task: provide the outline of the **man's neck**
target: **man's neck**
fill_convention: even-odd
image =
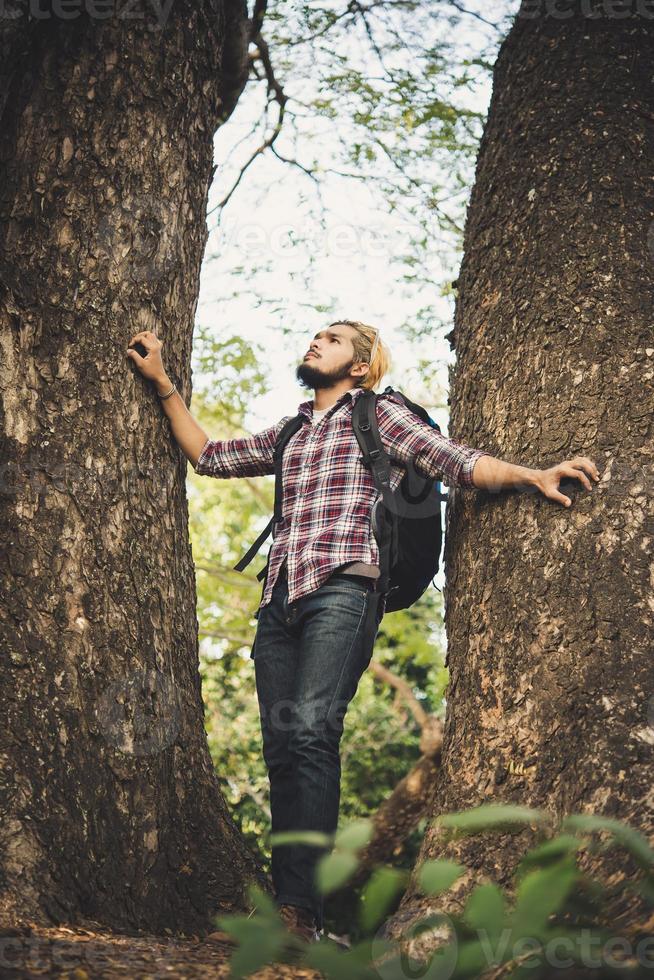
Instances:
[[[315,410],[320,411],[327,409],[334,405],[343,394],[356,386],[351,382],[344,382],[344,383],[329,389],[324,389],[314,390],[314,395],[313,404]]]

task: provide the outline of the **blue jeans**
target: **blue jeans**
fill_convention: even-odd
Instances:
[[[339,746],[346,710],[357,689],[358,683],[372,656],[372,643],[363,644],[363,628],[367,616],[377,616],[370,578],[335,572],[320,588],[289,605],[288,585],[284,566],[273,590],[271,601],[260,610],[254,644],[252,648],[264,754],[269,779],[272,832],[311,829],[333,835],[337,828],[340,798],[340,765]],[[287,903],[312,910],[320,930],[324,927],[323,900],[314,885],[315,866],[326,849],[304,843],[272,846],[272,875],[276,904]],[[380,623],[377,619],[373,641]]]

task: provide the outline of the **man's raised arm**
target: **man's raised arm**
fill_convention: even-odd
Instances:
[[[472,448],[451,440],[417,416],[397,397],[391,396],[377,400],[377,421],[382,444],[389,455],[403,463],[413,460],[418,471],[424,476],[441,479],[447,484],[473,488],[475,484],[472,475],[481,457],[489,455],[486,451]]]
[[[566,506],[571,505],[571,500],[558,490],[560,480],[567,477],[577,478],[589,490],[593,487],[586,473],[599,481],[599,472],[595,464],[587,457],[576,457],[542,470],[511,463],[494,457],[486,451],[471,448],[447,438],[418,417],[405,404],[388,397],[377,402],[377,417],[380,436],[387,452],[402,463],[414,458],[416,469],[424,475],[434,478],[443,477],[443,482],[459,486],[494,491],[511,488],[525,488],[533,486],[546,496]]]
[[[268,429],[251,436],[219,441],[211,440],[192,416],[179,392],[175,390],[169,397],[160,399],[164,412],[170,421],[173,434],[180,447],[198,474],[222,478],[274,474],[273,453],[276,437],[284,424],[292,416],[287,416]],[[174,387],[163,366],[161,355],[163,345],[154,332],[142,331],[132,337],[129,344],[139,343],[148,351],[144,358],[130,345],[125,355],[135,363],[142,375],[152,381],[159,395],[166,395]]]
[[[163,408],[170,421],[173,435],[198,474],[219,478],[263,476],[274,473],[273,452],[276,438],[283,425],[292,416],[286,416],[273,426],[251,436],[220,440],[211,440],[189,412],[181,396],[176,391],[170,398],[162,401]],[[160,395],[170,389],[171,384],[163,382],[155,382]]]

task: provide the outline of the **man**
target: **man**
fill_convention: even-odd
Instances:
[[[389,354],[376,329],[359,321],[339,320],[315,335],[295,372],[300,384],[314,390],[314,398],[299,405],[304,421],[284,449],[282,521],[274,527],[264,591],[257,613],[258,625],[252,651],[260,712],[264,759],[269,773],[272,832],[311,830],[332,834],[337,826],[340,796],[340,744],[344,715],[373,652],[363,641],[367,613],[374,608],[377,629],[384,610],[370,602],[379,574],[379,553],[371,523],[372,507],[379,496],[370,473],[361,463],[361,452],[351,425],[352,406],[364,388],[374,389],[389,369]],[[450,440],[413,414],[395,393],[383,393],[378,399],[377,414],[381,442],[392,459],[391,489],[398,487],[404,471],[402,464],[412,458],[419,473],[460,486],[490,490],[534,486],[546,496],[569,507],[571,500],[558,490],[562,477],[575,477],[591,490],[587,473],[599,480],[596,465],[583,456],[540,470],[510,463]],[[160,355],[162,344],[152,332],[141,332],[132,337],[148,350],[146,358],[127,350],[141,372],[155,383],[176,439],[197,473],[222,478],[272,474],[274,440],[289,416],[251,437],[212,441],[197,424],[165,372]],[[288,928],[306,940],[315,940],[323,926],[323,902],[314,885],[315,866],[323,850],[304,844],[285,844],[272,848],[272,874],[277,904]]]

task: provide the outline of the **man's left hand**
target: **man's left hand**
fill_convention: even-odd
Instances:
[[[564,461],[544,470],[537,470],[534,478],[534,482],[538,489],[547,497],[561,503],[565,506],[570,506],[573,501],[559,490],[559,484],[562,478],[572,477],[580,480],[589,491],[593,488],[589,476],[598,482],[600,474],[595,464],[587,457],[576,457],[573,459]]]

